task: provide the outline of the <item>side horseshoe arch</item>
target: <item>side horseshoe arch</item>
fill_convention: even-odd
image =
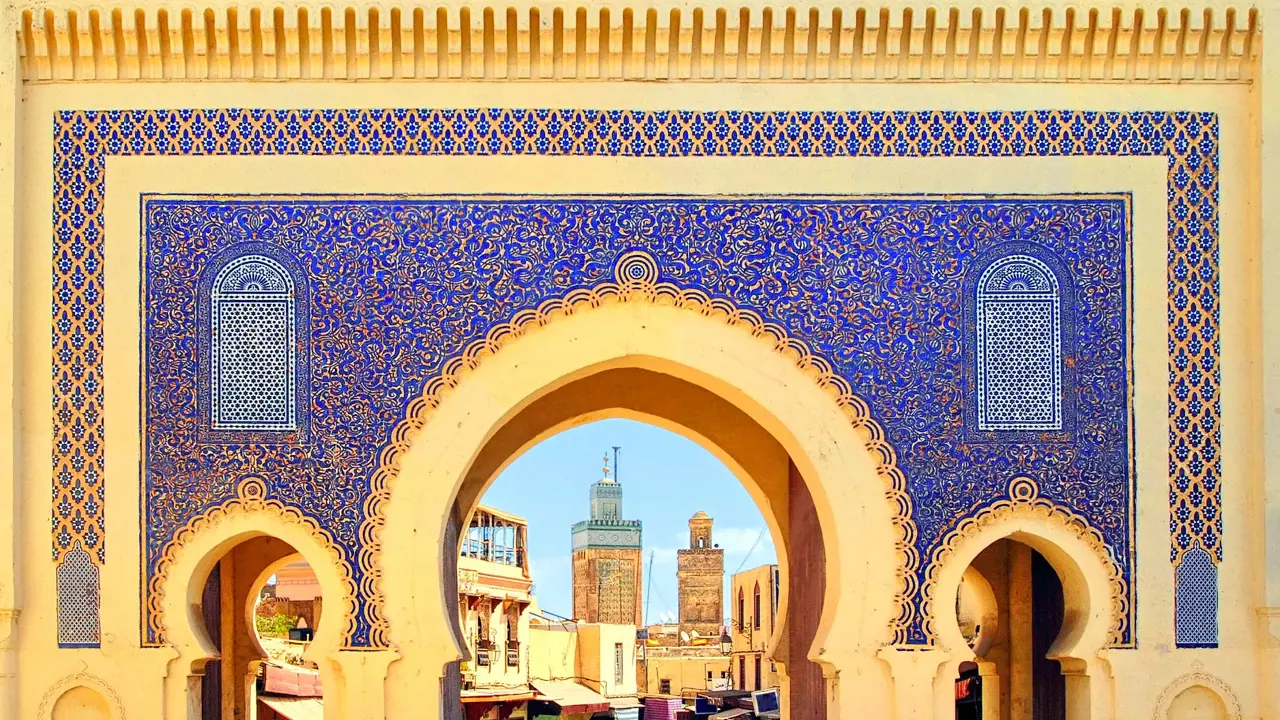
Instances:
[[[169,593],[184,591],[174,583],[188,578],[220,548],[247,534],[272,534],[289,543],[310,562],[320,576],[335,575],[341,589],[342,612],[333,614],[324,624],[331,638],[341,638],[344,645],[354,625],[356,608],[355,586],[349,564],[330,535],[299,510],[267,497],[266,483],[258,476],[248,476],[239,483],[236,496],[193,519],[166,545],[149,588],[151,628],[163,644],[173,644],[173,617],[185,604],[183,600],[168,597]]]
[[[937,642],[941,624],[955,624],[954,596],[962,574],[979,552],[995,540],[1013,535],[1038,537],[1063,550],[1084,574],[1083,580],[1095,595],[1105,593],[1105,607],[1102,612],[1093,611],[1072,645],[1098,650],[1120,639],[1127,616],[1125,583],[1119,564],[1111,554],[1101,534],[1082,517],[1066,508],[1040,496],[1038,487],[1031,479],[1023,477],[1011,481],[1007,498],[983,508],[958,524],[933,553],[926,569],[921,608],[928,637]]]

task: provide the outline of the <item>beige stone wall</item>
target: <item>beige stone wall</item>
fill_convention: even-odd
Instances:
[[[717,654],[685,656],[672,656],[656,653],[650,648],[648,657],[640,663],[640,670],[645,673],[648,693],[660,694],[663,680],[669,681],[672,695],[690,694],[708,689],[707,673],[711,674],[712,681],[719,681],[730,669],[729,657]]]
[[[636,666],[636,627],[632,625],[578,623],[577,627],[578,639],[577,675],[582,683],[607,697],[633,697],[638,693]]]
[[[576,677],[577,673],[577,664],[579,636],[575,631],[558,626],[549,628],[533,626],[529,632],[529,677],[534,680],[552,680]]]
[[[143,192],[240,193],[585,193],[1132,193],[1134,217],[1133,343],[1137,506],[1138,649],[1102,651],[1088,662],[1093,718],[1152,717],[1169,687],[1209,686],[1244,718],[1280,714],[1274,623],[1280,615],[1280,561],[1276,557],[1280,386],[1276,245],[1280,236],[1280,93],[1275,84],[1101,83],[1086,78],[905,84],[537,82],[198,82],[180,74],[160,83],[169,66],[157,61],[151,82],[74,83],[74,63],[59,83],[23,86],[11,42],[0,52],[0,205],[15,211],[0,218],[0,268],[14,301],[0,304],[0,406],[1,467],[0,616],[8,630],[1,646],[0,717],[41,718],[78,703],[106,707],[113,717],[186,717],[190,666],[209,652],[189,623],[190,590],[235,540],[268,532],[307,556],[324,588],[328,637],[337,638],[343,582],[313,534],[266,510],[237,510],[193,539],[175,564],[165,598],[173,648],[140,648],[139,438],[138,199]],[[109,537],[102,596],[103,650],[63,650],[56,647],[53,567],[49,559],[50,403],[51,118],[57,109],[176,107],[390,107],[408,105],[449,106],[796,109],[985,109],[1040,108],[1207,110],[1220,113],[1224,513],[1227,532],[1222,574],[1220,650],[1173,649],[1168,529],[1165,172],[1162,158],[692,159],[530,157],[114,158],[108,162],[107,221],[106,506]],[[318,640],[312,651],[325,679],[327,713],[347,718],[434,717],[421,699],[457,652],[456,640],[443,631],[451,610],[431,548],[472,459],[499,422],[522,408],[530,392],[602,362],[623,367],[635,353],[689,367],[776,436],[812,484],[827,547],[829,580],[818,641],[806,651],[829,671],[831,717],[945,717],[951,645],[926,653],[879,652],[892,594],[894,556],[863,444],[808,378],[744,333],[658,310],[608,308],[551,324],[483,362],[445,401],[404,458],[404,469],[383,535],[390,553],[385,580],[396,651],[354,654]],[[1087,607],[1104,608],[1107,598],[1087,555],[1038,520],[1023,518],[984,531],[975,544],[1017,532],[1052,538],[1079,567]],[[747,486],[779,538],[782,497],[748,475]],[[1165,66],[1204,67],[1211,43],[1202,52],[1164,55]],[[0,15],[0,37],[14,38],[23,20],[7,4]],[[1280,54],[1264,55],[1265,77],[1280,76]],[[942,573],[954,594],[964,567]],[[1193,33],[1178,33],[1165,46],[1174,48]],[[867,56],[883,67],[887,52]]]

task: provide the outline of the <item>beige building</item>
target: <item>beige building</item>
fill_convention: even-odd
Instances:
[[[776,662],[766,654],[777,625],[781,587],[779,565],[767,564],[733,574],[731,581],[732,614],[729,625],[732,648],[730,656],[733,687],[742,690],[759,690],[780,686],[780,677]]]
[[[322,596],[322,589],[314,573],[305,561],[297,561],[280,568],[275,575],[275,597],[284,600],[302,601],[313,600]]]
[[[530,593],[532,585],[527,556],[527,523],[522,517],[480,505],[472,515],[467,530],[461,538],[458,561],[458,619],[470,658],[460,664],[460,698],[469,720],[496,713],[504,717],[525,705],[535,695],[528,685],[530,674],[530,649],[529,628],[533,599]]]
[[[638,707],[637,648],[635,626],[538,620],[530,628],[529,682],[541,698],[570,697],[573,702],[588,705],[594,700],[607,705],[614,712]]]
[[[725,655],[717,641],[710,644],[695,647],[685,646],[651,646],[643,648],[639,668],[643,675],[641,691],[651,694],[691,697],[702,691],[730,689],[731,684],[729,656]]]
[[[460,706],[445,692],[482,614],[460,613],[457,544],[491,480],[524,451],[562,429],[607,416],[640,419],[682,434],[726,463],[758,506],[777,546],[780,594],[769,645],[787,718],[952,719],[960,691],[980,685],[985,719],[1280,718],[1280,368],[1280,60],[1277,3],[1236,0],[945,0],[548,3],[257,0],[8,0],[0,5],[0,561],[0,719],[243,717],[260,659],[249,612],[266,577],[302,557],[316,571],[325,607],[305,658],[317,665],[329,720],[440,719]],[[636,625],[641,561],[597,555],[580,576],[584,597],[616,574],[625,584],[604,603]],[[490,642],[505,649],[506,590],[489,600]]]
[[[678,583],[679,631],[691,637],[704,637],[716,641],[723,623],[724,566],[724,551],[712,543],[713,519],[700,510],[689,521],[689,547],[677,551]]]

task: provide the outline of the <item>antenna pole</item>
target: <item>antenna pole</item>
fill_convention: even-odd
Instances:
[[[614,469],[613,476],[615,482],[620,482],[619,474],[618,469],[618,458],[620,446],[612,446],[614,453]]]
[[[655,551],[651,551],[651,555],[650,564],[647,582],[645,606],[644,611],[644,618],[649,618],[649,603],[651,598],[653,585],[652,582],[652,576]]]

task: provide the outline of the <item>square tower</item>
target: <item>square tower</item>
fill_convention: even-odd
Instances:
[[[590,623],[631,624],[643,627],[641,598],[642,584],[642,521],[622,519],[622,485],[611,476],[606,456],[603,478],[590,487],[590,519],[572,525],[573,586],[573,614],[575,619]]]
[[[718,638],[723,624],[723,587],[724,579],[723,550],[713,545],[712,540],[713,519],[700,510],[689,521],[690,548],[678,551],[678,597],[680,631],[691,636]]]

